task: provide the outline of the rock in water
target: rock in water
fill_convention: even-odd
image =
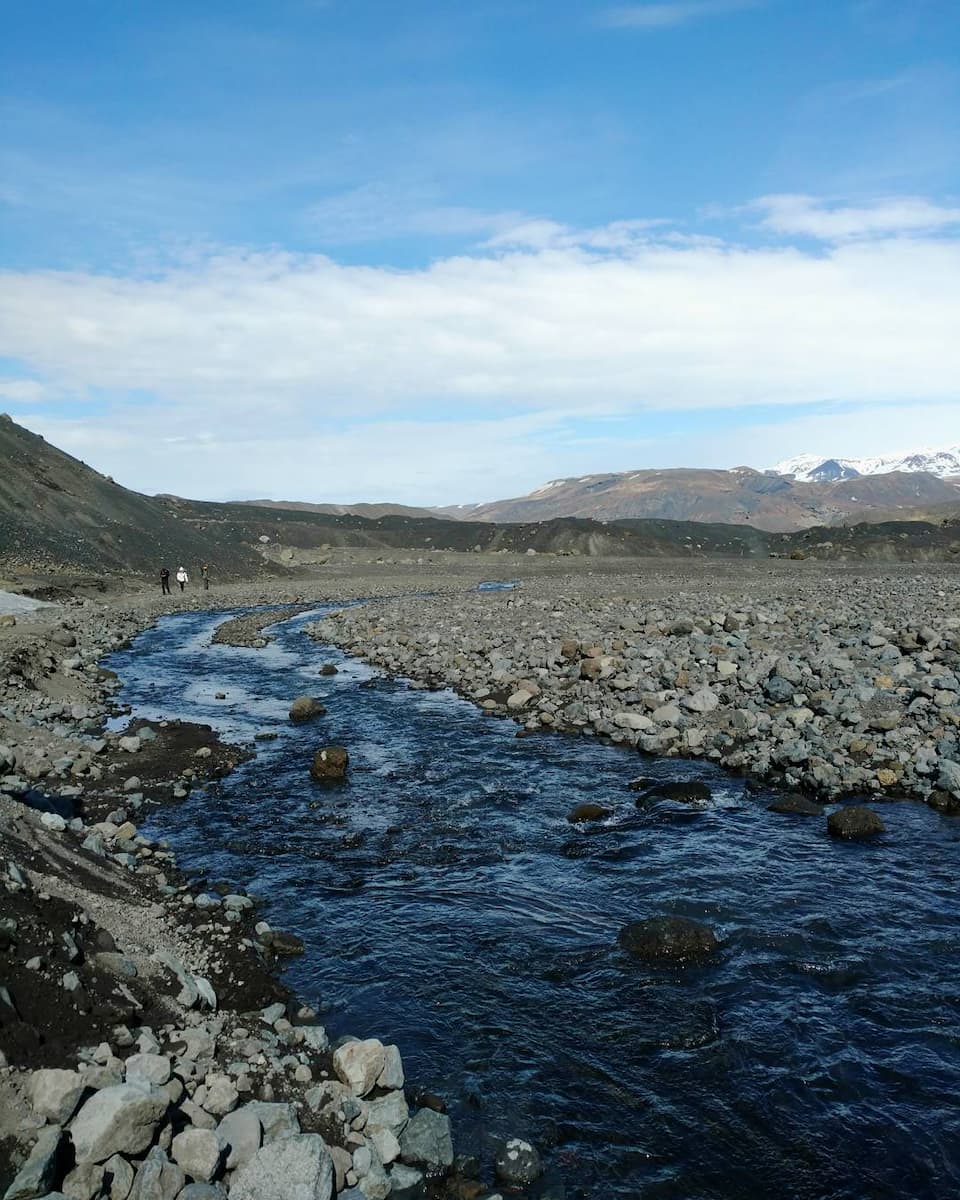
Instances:
[[[600,804],[587,802],[578,805],[567,815],[567,820],[572,824],[587,821],[594,821],[601,820],[611,815],[612,810]]]
[[[650,800],[659,799],[664,799],[682,803],[700,803],[711,800],[711,789],[700,781],[675,781],[658,783],[639,796],[637,801],[638,805]]]
[[[865,806],[858,805],[840,809],[830,814],[827,821],[828,831],[832,836],[849,840],[869,838],[885,832],[885,826],[877,813]]]
[[[230,1187],[231,1200],[308,1200],[330,1200],[333,1190],[333,1167],[331,1157],[323,1140],[318,1134],[300,1134],[269,1143],[256,1152],[247,1163],[236,1171]]]
[[[775,813],[811,816],[822,816],[824,812],[823,806],[800,795],[793,794],[780,798],[767,806],[768,810]]]
[[[713,954],[718,947],[716,936],[708,926],[688,918],[667,916],[632,922],[622,928],[618,937],[619,944],[632,955],[645,960],[679,963],[704,959]]]
[[[527,1187],[542,1175],[541,1159],[537,1151],[531,1144],[519,1139],[510,1139],[497,1154],[495,1164],[496,1177],[510,1187]]]
[[[326,746],[317,751],[310,770],[311,777],[318,781],[339,780],[344,779],[349,762],[349,755],[345,748],[338,746]]]
[[[323,704],[311,696],[304,695],[296,698],[292,703],[289,710],[289,720],[299,723],[307,721],[319,716],[325,715],[327,711]]]

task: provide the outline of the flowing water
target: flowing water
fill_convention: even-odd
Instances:
[[[263,899],[266,919],[303,937],[308,949],[285,977],[306,1000],[319,1004],[332,1037],[346,1032],[398,1042],[409,1078],[450,1102],[458,1149],[486,1154],[495,1136],[525,1135],[540,1145],[571,1196],[702,1198],[954,1197],[960,1193],[960,927],[957,916],[960,822],[910,802],[883,807],[888,834],[868,845],[830,840],[823,819],[770,814],[770,797],[704,764],[642,758],[591,739],[543,735],[518,740],[514,723],[488,718],[453,694],[414,690],[307,638],[301,630],[316,612],[280,623],[267,650],[210,645],[223,614],[171,615],[112,660],[136,716],[203,720],[244,744],[265,728],[279,734],[228,779],[155,814],[148,831],[171,842],[183,865],[240,884]],[[706,920],[723,940],[715,963],[687,970],[652,967],[629,959],[616,944],[623,923],[662,913]],[[626,783],[636,776],[706,779],[714,796],[702,809],[664,802],[639,810]],[[348,746],[352,769],[345,785],[316,785],[306,774],[315,749],[326,742]],[[291,698],[307,692],[323,699],[329,716],[295,727],[285,717]],[[615,815],[594,829],[568,825],[566,812],[588,799],[610,805]],[[321,679],[318,667],[332,660],[341,673]]]

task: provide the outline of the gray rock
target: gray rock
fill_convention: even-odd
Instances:
[[[42,1069],[34,1072],[29,1079],[27,1090],[32,1105],[35,1112],[53,1124],[65,1125],[76,1110],[86,1086],[82,1077],[78,1072],[58,1069]]]
[[[225,1116],[217,1127],[217,1135],[220,1141],[227,1149],[226,1168],[231,1170],[246,1163],[259,1149],[263,1141],[263,1127],[259,1117],[248,1106],[244,1106]]]
[[[228,1193],[225,1187],[219,1183],[205,1183],[195,1182],[186,1185],[177,1196],[176,1200],[226,1200]]]
[[[156,1087],[145,1088],[134,1084],[125,1083],[104,1088],[93,1095],[84,1103],[71,1123],[70,1130],[78,1163],[89,1161],[102,1162],[114,1154],[137,1155],[149,1146],[168,1107],[168,1096]]]
[[[401,1157],[404,1163],[416,1165],[421,1164],[432,1170],[447,1168],[453,1164],[453,1150],[450,1120],[448,1116],[425,1108],[420,1110],[409,1120],[400,1137]]]
[[[63,1131],[57,1126],[42,1129],[26,1161],[5,1193],[4,1200],[30,1200],[49,1192],[57,1175],[64,1142]]]
[[[367,1102],[367,1120],[366,1129],[368,1133],[377,1128],[384,1128],[399,1136],[409,1119],[409,1110],[406,1099],[402,1090],[397,1090]]]
[[[123,1158],[119,1155],[114,1155],[104,1163],[104,1182],[109,1188],[109,1200],[126,1200],[132,1188],[135,1176],[134,1168]]]
[[[333,1192],[333,1167],[330,1155],[322,1138],[315,1134],[300,1134],[264,1145],[247,1163],[235,1172],[230,1186],[230,1200],[298,1200],[329,1200]]]
[[[392,1185],[392,1195],[413,1191],[420,1188],[424,1180],[424,1174],[417,1169],[402,1163],[394,1163],[389,1171]]]
[[[940,760],[939,765],[938,786],[956,797],[960,798],[960,763],[945,758]]]
[[[176,1200],[186,1181],[182,1169],[169,1160],[164,1150],[158,1146],[154,1146],[138,1169],[129,1200]]]
[[[62,1192],[72,1200],[92,1200],[100,1195],[105,1175],[105,1165],[88,1162],[77,1166],[67,1174],[63,1181]]]
[[[259,1119],[263,1132],[263,1140],[265,1144],[278,1140],[294,1136],[300,1133],[300,1125],[294,1106],[288,1103],[253,1101],[243,1105],[243,1111],[252,1113]]]
[[[170,1059],[166,1055],[154,1054],[134,1054],[127,1059],[125,1065],[125,1076],[128,1083],[136,1082],[144,1084],[154,1084],[160,1086],[168,1082],[172,1072]]]
[[[209,1182],[217,1175],[223,1156],[223,1148],[217,1133],[207,1130],[191,1128],[183,1131],[173,1138],[171,1149],[171,1157],[182,1169],[186,1175],[199,1182]]]
[[[333,1056],[333,1065],[337,1076],[359,1096],[366,1096],[376,1085],[379,1077],[385,1067],[385,1052],[383,1044],[378,1039],[368,1039],[360,1041],[350,1041],[336,1049]]]
[[[384,1066],[377,1080],[377,1086],[384,1089],[395,1090],[402,1089],[404,1085],[404,1072],[399,1048],[395,1045],[384,1045]]]

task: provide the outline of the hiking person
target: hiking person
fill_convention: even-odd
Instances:
[[[201,566],[201,574],[203,590],[209,590],[210,582],[209,584],[208,564],[204,562]]]
[[[168,568],[162,567],[160,571],[160,579],[162,594],[171,595],[169,583],[170,573]]]
[[[182,565],[177,568],[176,579],[179,585],[181,593],[182,591],[183,593],[185,585],[188,581],[188,576],[183,566]]]

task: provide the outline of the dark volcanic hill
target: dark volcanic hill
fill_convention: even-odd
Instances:
[[[894,514],[906,520],[914,507],[928,509],[960,501],[960,493],[953,483],[925,473],[890,473],[828,483],[798,482],[792,478],[741,467],[730,471],[690,469],[650,470],[589,476],[552,482],[524,497],[478,505],[445,508],[437,511],[463,520],[530,521],[572,516],[597,520],[652,519],[747,525],[775,532],[869,520],[875,509],[882,520]]]
[[[8,416],[0,414],[0,562],[15,568],[34,570],[64,568],[91,571],[156,573],[164,563],[173,571],[180,562],[193,565],[206,560],[219,577],[249,576],[264,568],[262,557],[251,547],[238,543],[215,543],[184,522],[159,501],[122,487],[13,422]]]

